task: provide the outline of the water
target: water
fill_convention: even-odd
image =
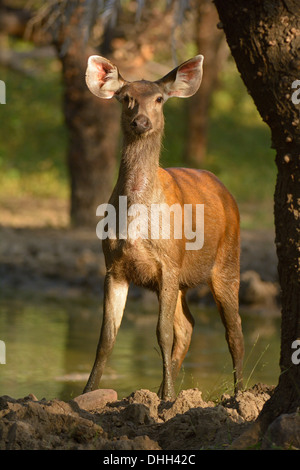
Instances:
[[[82,392],[93,363],[101,324],[102,309],[100,303],[95,302],[22,299],[0,300],[0,340],[4,341],[6,346],[6,364],[0,364],[0,395],[8,395],[15,398],[20,398],[33,392],[39,400],[44,397],[48,399],[57,398],[67,400],[73,398]],[[127,304],[123,320],[112,355],[108,361],[101,384],[101,388],[112,388],[116,390],[119,398],[127,396],[136,389],[146,388],[157,392],[161,379],[161,360],[156,338],[157,304],[152,302],[144,303],[133,301]],[[191,345],[176,384],[176,390],[198,387],[202,392],[205,399],[213,399],[228,391],[232,391],[232,365],[224,334],[224,328],[216,309],[203,309],[191,305],[191,310],[196,322]],[[280,325],[279,319],[259,317],[242,313],[242,318],[246,353],[245,360],[244,381],[249,387],[255,383],[277,384],[279,375]]]

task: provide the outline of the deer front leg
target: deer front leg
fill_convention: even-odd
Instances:
[[[107,360],[113,348],[118,330],[120,326],[126,302],[129,284],[125,281],[116,280],[113,275],[107,273],[105,280],[104,293],[103,318],[100,337],[97,349],[95,361],[89,378],[84,390],[84,393],[97,389]]]
[[[175,400],[175,392],[172,373],[172,358],[171,360],[174,332],[173,334],[174,315],[176,307],[179,289],[178,282],[178,278],[169,273],[163,273],[159,294],[159,317],[157,327],[157,338],[161,350],[163,363],[163,378],[162,385],[159,392],[160,396],[163,400]]]

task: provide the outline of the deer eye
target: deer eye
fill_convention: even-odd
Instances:
[[[161,96],[159,97],[157,97],[156,100],[157,103],[162,103],[163,101],[163,97]]]

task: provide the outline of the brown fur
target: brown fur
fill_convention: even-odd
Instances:
[[[126,301],[128,287],[131,282],[139,286],[152,289],[157,293],[159,301],[159,316],[157,328],[157,336],[163,359],[163,379],[159,392],[164,399],[174,399],[174,382],[189,346],[194,322],[185,299],[187,289],[205,283],[210,286],[225,327],[226,337],[233,362],[235,388],[242,386],[243,338],[238,310],[240,238],[238,208],[233,198],[221,182],[210,172],[192,169],[178,168],[163,169],[159,167],[159,157],[164,124],[162,105],[156,99],[163,95],[162,84],[144,81],[124,84],[115,95],[123,105],[122,122],[124,141],[118,180],[109,201],[116,209],[118,221],[119,211],[119,195],[127,196],[129,205],[139,203],[144,204],[149,210],[154,203],[181,204],[193,204],[193,212],[196,204],[204,204],[204,244],[201,250],[185,250],[187,239],[150,239],[104,239],[103,243],[107,272],[105,284],[104,317],[95,363],[85,391],[97,388],[106,360],[112,349],[121,320]],[[151,125],[151,129],[141,134],[136,133],[131,123],[139,116],[146,117]],[[188,67],[188,74],[193,74]],[[172,222],[171,235],[174,228]]]

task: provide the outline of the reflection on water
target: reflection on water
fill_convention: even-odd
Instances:
[[[68,400],[82,392],[93,362],[101,324],[101,305],[93,302],[56,301],[52,300],[42,302],[31,300],[1,300],[0,305],[0,339],[6,343],[6,364],[0,364],[0,395],[7,395],[17,398],[33,393],[40,399],[44,397],[48,399],[57,398]],[[161,378],[161,364],[160,353],[156,338],[157,304],[145,305],[136,301],[127,304],[123,320],[112,355],[107,364],[101,384],[101,388],[115,388],[120,399],[137,389],[146,388],[157,392]],[[192,343],[176,385],[177,392],[182,389],[198,387],[202,391],[205,399],[212,399],[227,391],[232,391],[232,370],[231,361],[224,335],[224,328],[216,310],[200,308],[190,305],[196,322],[192,339]],[[280,319],[254,317],[243,313],[242,318],[246,352],[244,378],[248,387],[258,382],[277,384],[279,372],[280,330]]]

